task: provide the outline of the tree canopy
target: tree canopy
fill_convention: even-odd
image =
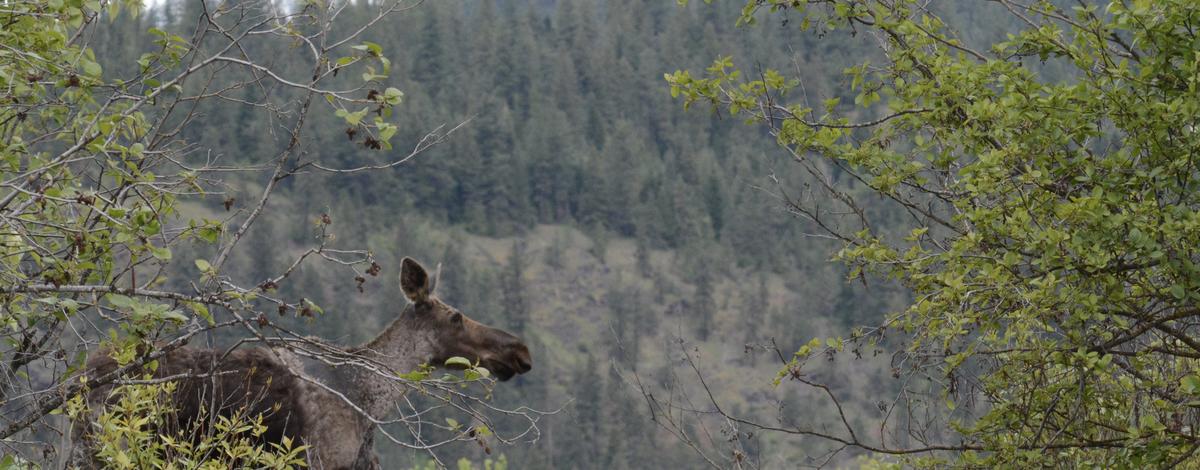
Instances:
[[[969,467],[1165,467],[1195,461],[1200,345],[1200,171],[1197,167],[1200,57],[1196,52],[1200,5],[1188,0],[1087,2],[996,1],[1019,30],[994,38],[975,38],[935,3],[904,0],[748,1],[739,22],[750,25],[767,15],[784,16],[793,26],[839,39],[861,36],[877,44],[878,51],[845,71],[854,100],[812,96],[803,89],[804,71],[738,69],[730,57],[719,58],[703,73],[679,71],[665,77],[685,105],[705,104],[765,126],[776,143],[810,174],[806,189],[780,187],[792,212],[843,244],[835,257],[852,267],[851,278],[868,272],[897,280],[913,292],[912,304],[877,325],[802,347],[780,373],[780,380],[809,381],[808,368],[828,354],[860,354],[879,347],[899,347],[892,363],[905,384],[885,419],[887,432],[867,434],[845,422],[829,432],[818,426],[778,429],[876,453],[904,456],[909,465]],[[905,218],[890,218],[861,201],[881,196]]]
[[[13,1],[0,4],[0,364],[0,466],[12,466],[18,457],[55,467],[65,465],[72,432],[87,433],[96,444],[95,457],[107,468],[291,468],[304,465],[303,447],[291,440],[267,446],[253,439],[264,432],[261,415],[214,416],[214,433],[195,439],[199,425],[168,436],[160,424],[169,419],[175,404],[163,399],[181,377],[149,378],[160,358],[192,341],[213,346],[215,334],[236,330],[243,340],[280,346],[317,361],[336,359],[343,365],[366,359],[291,332],[287,317],[314,317],[324,309],[305,296],[286,297],[279,289],[299,267],[321,261],[353,277],[359,288],[382,269],[369,249],[343,245],[330,234],[328,214],[305,220],[304,249],[296,254],[262,248],[271,240],[246,236],[261,216],[276,210],[280,186],[311,172],[343,177],[390,169],[445,141],[452,128],[434,126],[395,153],[342,166],[308,150],[310,134],[335,133],[348,147],[359,146],[380,155],[398,141],[395,111],[405,95],[387,83],[392,65],[379,44],[363,39],[364,33],[388,16],[411,9],[417,2],[373,2],[350,10],[347,3],[198,2],[170,6],[164,16],[140,20],[141,0],[106,1]],[[510,439],[490,430],[463,399],[486,403],[490,380],[469,363],[465,376],[433,377],[429,370],[393,371],[384,377],[435,402],[423,412],[445,407],[467,413],[471,426],[442,426],[443,437],[383,434],[396,443],[429,452],[457,440]],[[232,268],[238,244],[252,239],[262,251],[246,258],[289,256],[288,265],[264,267],[255,280]],[[218,107],[255,124],[207,135],[202,132],[205,114]],[[86,410],[82,392],[109,384],[119,385],[107,410]],[[83,370],[87,353],[110,355],[120,366],[101,375]],[[246,154],[234,159],[211,151],[221,139],[246,142]],[[237,201],[230,188],[251,180],[257,185],[249,201]],[[327,114],[336,127],[313,128],[309,115]],[[279,62],[272,54],[289,49],[288,61]],[[58,414],[85,423],[76,428]],[[224,212],[204,210],[215,202]],[[201,370],[181,375],[199,378]]]

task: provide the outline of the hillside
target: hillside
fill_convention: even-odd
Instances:
[[[307,333],[349,344],[364,340],[389,321],[401,298],[395,283],[400,257],[410,256],[442,268],[439,294],[474,318],[518,332],[532,343],[535,371],[497,389],[498,402],[560,412],[544,419],[538,443],[501,449],[515,468],[593,468],[694,467],[700,461],[687,443],[658,428],[639,392],[638,382],[686,401],[701,391],[685,359],[698,358],[721,401],[733,409],[773,422],[811,421],[831,408],[805,404],[812,396],[773,382],[785,358],[810,339],[876,320],[909,300],[902,288],[871,277],[848,279],[845,267],[829,262],[838,244],[814,235],[812,223],[787,211],[783,190],[805,187],[807,175],[759,131],[714,110],[708,118],[673,101],[662,76],[682,68],[701,68],[716,58],[733,54],[743,64],[803,71],[806,92],[827,97],[844,86],[844,68],[875,53],[869,39],[838,31],[839,41],[821,40],[825,32],[803,32],[774,17],[751,29],[734,27],[741,6],[617,0],[602,2],[483,1],[431,3],[381,22],[367,37],[391,57],[392,85],[403,91],[395,151],[371,151],[331,113],[313,114],[304,153],[333,168],[382,163],[398,157],[429,131],[462,125],[446,142],[389,171],[345,177],[302,173],[286,180],[236,252],[224,273],[250,286],[288,267],[296,256],[316,245],[317,220],[327,215],[333,248],[369,250],[382,267],[381,276],[367,278],[360,293],[353,273],[333,263],[305,262],[278,287],[282,298],[311,300],[325,309],[319,318],[280,320]],[[268,112],[209,103],[196,109],[204,120],[184,131],[190,140],[204,143],[214,157],[244,164],[260,164],[287,142]],[[165,2],[136,19],[123,16],[93,40],[115,73],[135,65],[138,51],[153,47],[149,27],[185,30],[196,11],[188,2]],[[262,175],[232,176],[201,205],[189,203],[184,212],[238,224],[262,188]],[[846,392],[887,386],[876,382],[889,374],[885,354],[847,369],[835,361],[826,370]],[[753,457],[769,468],[821,453],[774,436],[757,438]],[[247,53],[286,70],[294,44],[263,42]],[[211,255],[211,247],[197,245],[174,253],[185,277],[167,281],[183,283],[200,273],[186,260]],[[424,463],[423,455],[388,447],[380,450],[390,467]],[[866,209],[888,221],[904,217],[885,200],[877,200]],[[862,184],[830,167],[837,186],[853,193],[866,193]],[[246,89],[244,99],[290,96],[290,89]],[[370,13],[370,2],[350,2],[343,15],[359,18]],[[447,450],[449,456],[485,457],[479,448],[466,445]],[[863,400],[854,419],[872,422],[875,405]],[[721,422],[704,422],[704,439],[720,440]]]

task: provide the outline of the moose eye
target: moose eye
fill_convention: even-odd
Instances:
[[[455,312],[451,315],[450,320],[451,322],[456,325],[461,325],[463,321],[463,316],[460,312]]]

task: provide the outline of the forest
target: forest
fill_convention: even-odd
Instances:
[[[385,370],[389,389],[405,391],[395,419],[368,415],[366,449],[353,468],[1017,468],[1046,466],[1198,469],[1200,293],[1200,170],[1196,170],[1200,7],[1187,0],[1056,1],[766,0],[723,2],[622,0],[14,1],[0,4],[0,337],[0,468],[74,468],[82,434],[92,433],[97,468],[323,468],[301,441],[261,444],[274,428],[253,416],[215,417],[199,436],[176,437],[169,396],[187,387],[162,378],[175,349],[291,347],[337,391],[340,369],[382,367],[361,349],[427,298],[407,283],[415,259],[433,295],[470,319],[521,338],[533,368],[509,379],[470,348],[413,370]],[[104,351],[126,377],[88,371],[92,351]],[[114,385],[103,414],[88,394]]]

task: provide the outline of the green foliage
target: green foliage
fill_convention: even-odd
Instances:
[[[10,454],[0,457],[0,470],[36,470],[40,468],[36,465],[26,461],[20,457],[15,455]]]
[[[177,386],[174,381],[156,384],[119,386],[114,389],[109,405],[96,415],[93,426],[88,432],[96,452],[96,459],[109,469],[213,469],[240,468],[289,469],[305,467],[305,446],[297,445],[285,437],[284,443],[265,445],[255,441],[266,431],[261,416],[247,416],[236,413],[231,416],[216,416],[211,434],[192,427],[165,433],[174,419],[174,409],[169,398]],[[78,400],[71,408],[70,416],[77,419],[87,416],[88,411]]]
[[[355,137],[372,150],[388,149],[398,129],[393,110],[403,102],[404,92],[382,84],[392,67],[379,44],[358,40],[371,18],[326,45],[335,6],[318,2],[284,16],[269,2],[193,3],[150,8],[140,0],[6,1],[0,14],[0,226],[0,355],[7,371],[0,380],[0,406],[7,410],[0,424],[0,439],[8,450],[29,451],[28,441],[62,422],[45,417],[83,392],[83,361],[88,351],[105,346],[123,366],[150,364],[168,342],[236,324],[255,335],[270,324],[267,313],[323,314],[318,304],[300,296],[288,301],[259,296],[275,289],[275,281],[241,285],[230,276],[229,255],[260,215],[271,211],[268,202],[278,183],[315,164],[299,155],[311,103],[328,105],[328,119],[341,118]],[[118,405],[99,414],[96,454],[113,468],[229,468],[234,464],[265,468],[289,468],[304,463],[299,446],[259,447],[251,444],[265,429],[256,416],[221,417],[215,421],[215,434],[201,441],[156,432],[172,410],[163,404],[171,384],[118,388]],[[221,102],[249,117],[257,110],[268,110],[267,133],[284,128],[289,140],[276,148],[262,143],[262,136],[238,136],[261,151],[257,162],[216,163],[197,130],[205,112],[218,106],[210,102]],[[267,172],[254,208],[217,216],[206,207],[215,195],[229,212],[237,199],[229,195],[230,173],[253,174]],[[323,45],[306,50],[302,60],[282,65],[261,52],[286,50],[319,36]],[[375,264],[366,251],[337,250],[337,255],[362,254],[362,259],[338,259],[344,265]],[[254,92],[279,86],[295,93],[285,97]],[[347,87],[333,84],[355,74],[361,79]],[[471,369],[478,379],[488,372]],[[139,17],[148,7],[152,18]]]
[[[899,470],[903,468],[900,464],[883,459],[862,456],[857,459],[856,463],[858,470]]]
[[[949,423],[923,423],[956,433],[939,453],[919,444],[908,450],[927,454],[907,461],[918,466],[1002,467],[1167,467],[1188,460],[1195,449],[1193,412],[1200,292],[1200,175],[1194,162],[1200,143],[1195,117],[1200,109],[1200,63],[1193,26],[1200,18],[1200,7],[1188,0],[1117,2],[1060,8],[1057,2],[1040,1],[1013,7],[1026,27],[990,44],[970,44],[920,1],[798,1],[748,2],[739,22],[755,24],[766,10],[786,15],[802,29],[871,31],[884,41],[883,58],[846,68],[853,106],[834,97],[819,106],[793,96],[799,83],[774,71],[743,74],[729,57],[720,57],[701,75],[682,70],[665,76],[672,93],[687,105],[702,103],[769,126],[774,140],[822,181],[826,161],[913,216],[903,231],[871,214],[852,191],[825,185],[834,209],[799,202],[793,208],[844,244],[836,257],[851,266],[851,279],[867,273],[901,281],[916,297],[908,308],[889,317],[885,327],[802,349],[781,376],[797,375],[811,360],[856,344],[871,347],[888,333],[903,339],[904,374],[937,379],[940,398],[919,405],[953,417]],[[983,404],[972,413],[956,412],[956,404],[977,400]],[[856,440],[867,450],[894,451]],[[1051,65],[1067,71],[1052,75]]]
[[[478,466],[472,460],[465,458],[460,458],[457,462],[455,468],[458,470],[508,470],[508,463],[505,455],[500,455],[497,459],[487,458],[483,459]],[[435,470],[446,467],[440,467],[437,462],[431,460],[421,464],[412,466],[409,470]]]

